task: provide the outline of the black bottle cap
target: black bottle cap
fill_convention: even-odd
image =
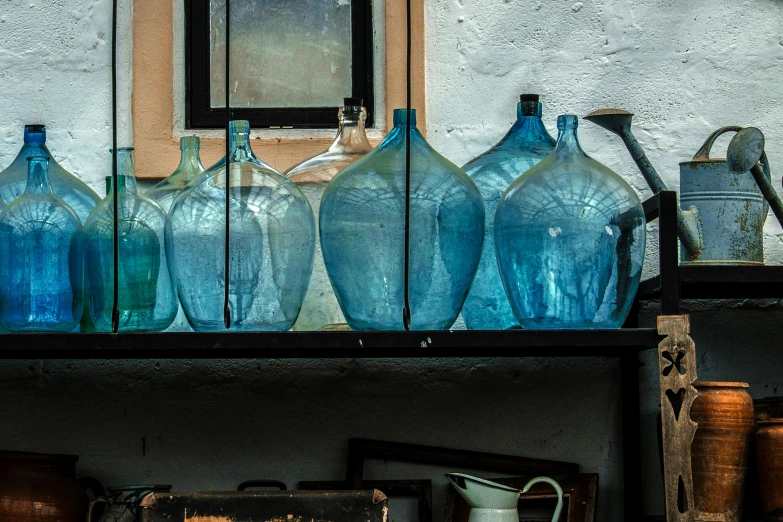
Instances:
[[[25,127],[29,132],[33,132],[37,133],[44,132],[45,130],[45,125],[43,124],[29,124],[25,125]]]
[[[354,106],[359,107],[363,106],[363,100],[362,98],[354,97],[350,97],[348,98],[344,98],[344,106]]]
[[[521,94],[520,97],[520,102],[523,103],[527,102],[538,103],[540,98],[538,94]]]

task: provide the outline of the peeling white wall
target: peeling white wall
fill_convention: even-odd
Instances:
[[[360,436],[575,461],[586,471],[600,473],[599,519],[621,520],[622,500],[619,373],[609,360],[463,360],[451,361],[295,361],[139,362],[19,361],[0,364],[0,448],[80,454],[79,474],[94,474],[108,483],[171,482],[178,489],[231,489],[247,478],[277,478],[294,486],[298,480],[341,479],[348,437]],[[518,93],[541,92],[546,125],[554,133],[556,114],[569,112],[581,115],[599,107],[618,106],[636,112],[635,133],[670,188],[678,188],[678,161],[689,159],[712,130],[726,124],[753,124],[765,131],[776,187],[783,172],[781,88],[778,79],[783,51],[779,29],[783,22],[783,4],[772,0],[724,2],[655,0],[582,2],[426,0],[428,129],[430,143],[459,165],[494,144],[513,122]],[[0,0],[0,170],[10,163],[20,147],[23,123],[46,123],[48,143],[55,157],[103,194],[103,178],[110,170],[110,2],[106,0]],[[782,360],[775,350],[783,315],[777,303],[732,302],[691,307],[701,378],[749,381],[756,397],[777,393]],[[663,513],[654,422],[656,389],[655,358],[646,353],[642,403],[645,458],[645,511]],[[585,121],[580,130],[584,150],[625,176],[643,196],[651,195],[619,140]],[[130,3],[121,7],[120,70],[121,144],[130,143]],[[368,467],[367,477],[422,478],[438,475],[432,468],[377,463]],[[783,264],[780,226],[768,219],[766,245],[769,263]],[[435,491],[435,519],[442,517],[442,479]],[[654,324],[654,310],[647,308],[643,319],[647,326]]]

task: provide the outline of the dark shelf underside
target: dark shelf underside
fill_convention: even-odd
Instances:
[[[656,347],[662,338],[654,329],[623,329],[619,330],[483,331],[351,332],[251,332],[178,333],[68,334],[0,334],[0,358],[7,359],[226,359],[281,358],[398,358],[513,357],[620,357]]]
[[[680,265],[679,269],[680,299],[722,299],[783,298],[783,266],[692,266]],[[656,277],[641,282],[638,293],[639,299],[645,300],[659,298],[661,294],[660,289],[660,278]]]

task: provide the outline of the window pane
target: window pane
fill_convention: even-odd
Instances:
[[[231,0],[231,107],[260,108],[338,106],[342,104],[342,98],[352,94],[351,49],[351,13],[350,0]],[[210,86],[211,106],[215,108],[225,107],[224,73],[225,69],[225,0],[210,0],[211,50]]]

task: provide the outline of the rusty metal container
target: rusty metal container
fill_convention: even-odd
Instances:
[[[764,265],[763,230],[769,207],[751,172],[735,173],[731,171],[725,158],[710,158],[710,151],[716,139],[725,132],[737,132],[741,127],[723,127],[710,135],[691,161],[680,163],[680,203],[682,210],[695,216],[701,241],[698,256],[691,258],[685,249],[681,249],[681,263],[699,265],[711,264],[726,265]],[[764,174],[769,177],[768,165],[764,165]]]
[[[693,492],[696,510],[695,520],[701,522],[739,522],[741,518],[749,449],[754,422],[753,403],[747,391],[749,384],[732,382],[697,382],[693,384],[699,393],[691,408],[690,416],[698,425],[691,451],[691,459],[693,474]]]
[[[75,467],[78,457],[70,455],[53,455],[17,452],[0,452],[0,522],[85,522],[88,506],[88,497],[85,490],[75,476]]]
[[[378,490],[366,491],[283,491],[164,493],[154,493],[147,496],[140,503],[139,522],[270,522],[387,522],[387,497]]]
[[[762,511],[767,520],[783,520],[783,418],[759,421],[756,437],[756,449],[758,472],[761,495]]]

